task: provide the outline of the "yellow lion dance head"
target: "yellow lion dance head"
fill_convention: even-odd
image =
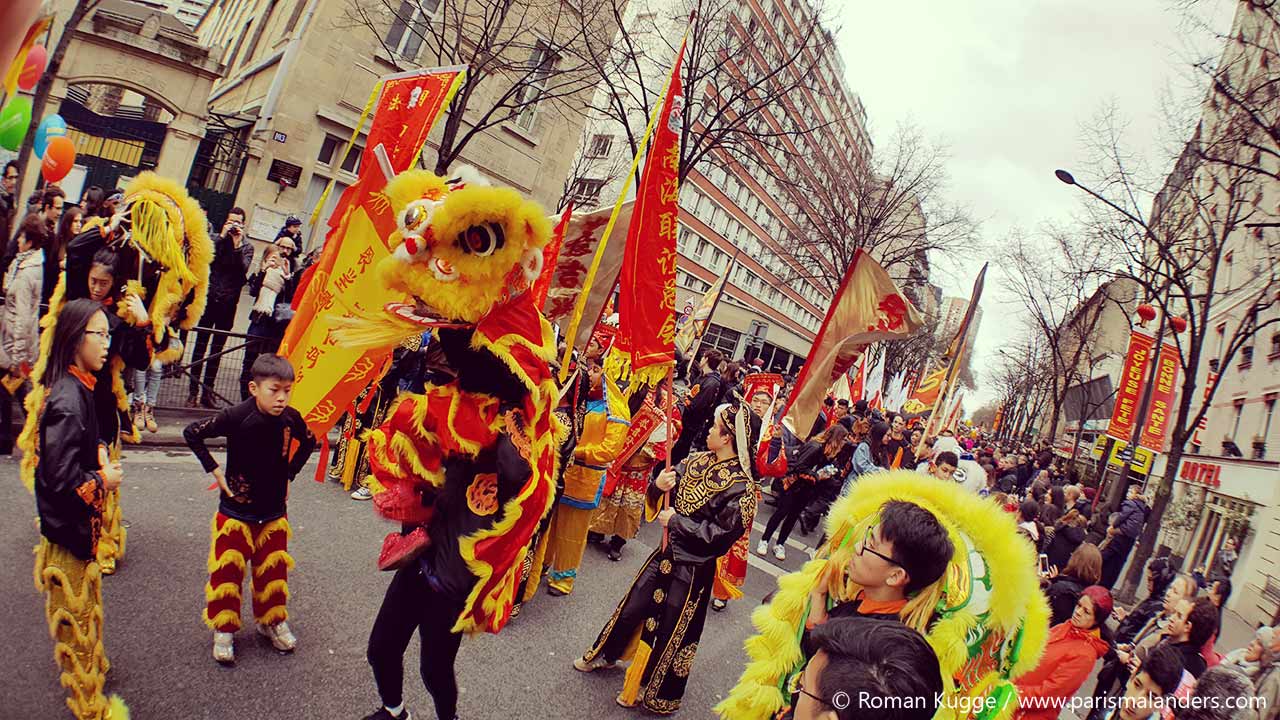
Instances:
[[[398,175],[384,190],[396,211],[398,230],[390,237],[394,253],[380,263],[378,270],[385,286],[414,298],[413,313],[400,316],[424,322],[478,323],[494,306],[502,304],[515,295],[527,291],[542,270],[542,249],[549,239],[550,225],[539,206],[512,189],[487,186],[478,178],[446,180],[425,171],[411,171]]]

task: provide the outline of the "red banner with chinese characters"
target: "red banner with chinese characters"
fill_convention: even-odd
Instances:
[[[388,242],[397,225],[390,202],[381,192],[388,179],[380,155],[394,174],[405,171],[414,164],[430,129],[461,81],[462,68],[446,68],[395,75],[385,78],[368,135],[368,143],[358,181],[345,192],[329,223],[331,229],[279,350],[294,366],[296,377],[291,403],[303,416],[309,427],[318,435],[326,433],[349,407],[360,391],[376,378],[390,354],[389,350],[362,351],[339,346],[332,336],[334,318],[376,312],[386,304],[405,299],[390,295],[377,279],[376,265],[393,251]]]
[[[668,90],[654,133],[637,192],[636,202],[627,236],[619,282],[620,348],[630,356],[632,375],[638,383],[652,383],[663,377],[674,363],[676,238],[678,230],[680,145],[684,103],[680,72],[685,47],[683,42],[673,68]]]
[[[1176,390],[1180,365],[1180,358],[1176,346],[1171,343],[1164,343],[1156,359],[1157,364],[1147,420],[1140,438],[1139,445],[1157,453],[1164,451],[1169,425],[1173,415]]]
[[[1131,334],[1128,350],[1116,392],[1116,398],[1112,416],[1107,429],[1106,435],[1116,440],[1129,441],[1136,423],[1142,391],[1147,376],[1154,344],[1154,337],[1135,329]]]

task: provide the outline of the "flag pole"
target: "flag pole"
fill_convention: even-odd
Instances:
[[[669,368],[665,382],[666,386],[666,392],[664,398],[664,411],[666,427],[666,445],[665,470],[670,470],[672,465],[673,448],[675,441],[672,431],[674,384],[674,362]],[[668,528],[664,527],[661,548],[664,552],[668,546],[669,535]],[[669,497],[670,491],[664,491],[660,509],[665,509],[669,504]]]
[[[726,293],[730,280],[730,276],[736,265],[737,260],[742,250],[737,247],[735,253],[731,259],[721,280],[719,289],[706,318],[706,326],[699,335],[691,353],[686,371],[687,375],[692,372],[695,360],[701,348],[706,331],[709,327],[715,312],[721,300]],[[696,318],[691,318],[690,322],[697,322]]]

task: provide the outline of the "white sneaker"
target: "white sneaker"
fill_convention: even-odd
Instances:
[[[758,543],[756,547],[756,552],[758,555],[765,556],[768,554],[769,548],[769,541],[761,539]]]
[[[234,637],[232,633],[220,632],[214,632],[214,637],[212,654],[214,659],[221,664],[234,664],[235,660],[234,653]]]
[[[373,495],[371,491],[368,487],[362,485],[350,494],[351,499],[359,501],[368,501],[372,499]]]
[[[260,634],[270,639],[274,648],[278,651],[286,653],[292,652],[296,649],[297,639],[291,631],[286,621],[282,621],[272,626],[267,626],[259,624],[257,628]]]
[[[779,544],[774,547],[774,557],[779,561],[785,561],[786,557],[785,549],[782,544]]]

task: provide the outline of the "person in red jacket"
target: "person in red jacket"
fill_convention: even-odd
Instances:
[[[1019,678],[1016,683],[1019,696],[1019,706],[1013,720],[1051,720],[1058,718],[1064,706],[1083,684],[1090,674],[1095,664],[1107,652],[1108,644],[1101,636],[1100,629],[1112,611],[1113,604],[1110,592],[1097,584],[1083,589],[1070,620],[1051,627],[1043,656],[1035,669]]]

